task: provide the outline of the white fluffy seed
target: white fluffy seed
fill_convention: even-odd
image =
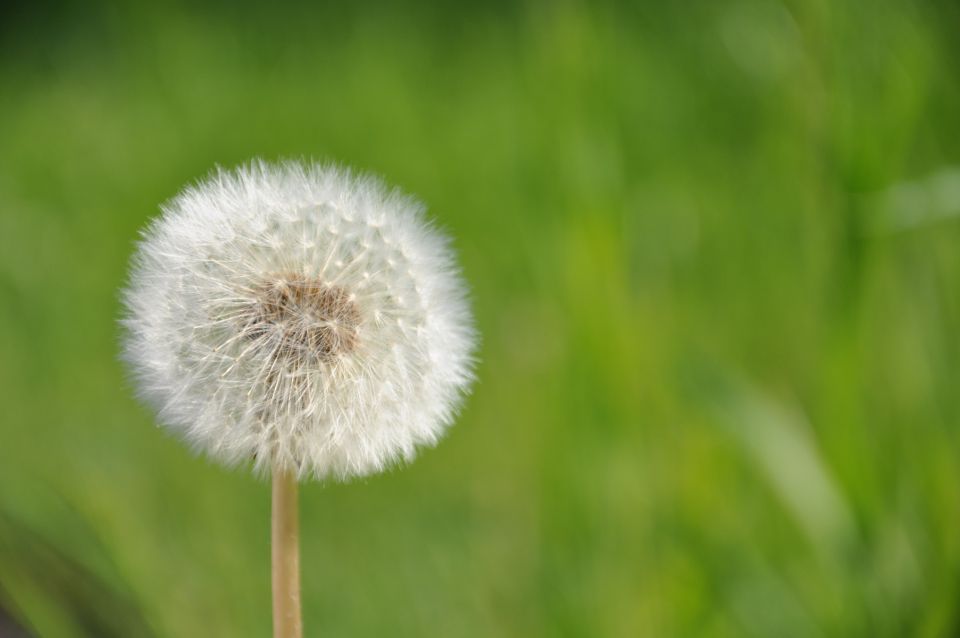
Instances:
[[[451,422],[472,379],[472,355],[476,338],[462,280],[447,239],[425,221],[421,204],[374,179],[331,166],[291,164],[272,165],[256,161],[233,171],[219,170],[163,206],[163,213],[143,232],[125,294],[125,356],[134,370],[142,395],[157,408],[161,423],[216,459],[232,464],[251,461],[259,473],[276,466],[304,477],[347,479],[380,471],[399,460],[412,460],[417,446],[434,444]]]

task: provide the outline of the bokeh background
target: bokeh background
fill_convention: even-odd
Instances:
[[[301,492],[305,611],[308,636],[844,636],[956,636],[960,632],[960,7],[953,2],[760,0],[627,3],[544,2],[297,5],[216,2],[119,6],[98,2],[4,8],[0,21],[0,636],[269,636],[269,486],[241,470],[224,470],[188,452],[135,401],[118,355],[118,294],[139,229],[183,184],[254,157],[335,159],[377,173],[426,201],[435,220],[455,236],[483,337],[476,389],[447,438],[412,465],[353,484],[306,485]]]

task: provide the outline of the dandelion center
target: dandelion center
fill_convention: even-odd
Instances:
[[[361,317],[355,302],[344,288],[298,274],[281,275],[256,289],[256,298],[247,329],[252,338],[268,338],[276,355],[291,359],[313,356],[328,362],[355,349]]]

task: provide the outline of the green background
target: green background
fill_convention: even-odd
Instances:
[[[951,2],[742,1],[633,4],[578,2],[369,4],[331,9],[256,2],[113,7],[87,3],[0,12],[0,617],[40,636],[265,636],[270,634],[269,486],[243,471],[217,468],[167,435],[134,397],[118,354],[118,295],[139,228],[185,183],[254,157],[335,159],[382,176],[425,201],[433,217],[455,237],[483,339],[477,384],[457,424],[442,443],[409,466],[351,484],[307,484],[302,490],[304,612],[307,636],[953,636],[960,630],[960,8]]]

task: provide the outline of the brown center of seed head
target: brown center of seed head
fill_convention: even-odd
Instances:
[[[257,297],[248,327],[251,337],[275,335],[280,339],[275,350],[276,354],[289,358],[311,354],[329,362],[338,356],[353,351],[357,344],[357,333],[361,318],[356,304],[343,288],[297,274],[282,274],[257,289]]]

